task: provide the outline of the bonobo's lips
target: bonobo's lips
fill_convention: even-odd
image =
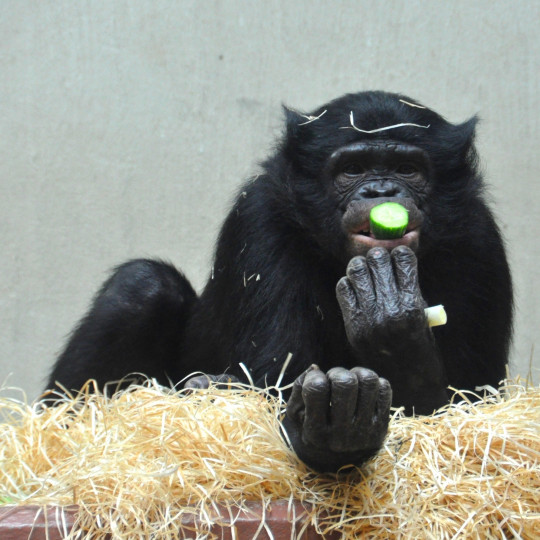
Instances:
[[[371,233],[367,232],[350,233],[350,237],[352,244],[352,248],[355,254],[364,254],[371,249],[375,247],[381,247],[390,251],[398,246],[405,245],[416,251],[419,244],[419,229],[408,229],[404,236],[396,239],[386,240],[376,239]]]
[[[343,223],[349,237],[349,247],[351,251],[351,255],[364,255],[371,249],[375,247],[381,247],[390,251],[396,247],[403,245],[410,247],[414,252],[418,249],[420,237],[420,230],[423,219],[422,214],[412,200],[408,198],[404,199],[396,199],[378,198],[362,201],[354,202],[350,204],[343,218]],[[373,207],[388,201],[397,202],[405,207],[409,213],[409,223],[405,234],[401,238],[386,240],[376,239],[370,231],[369,220],[369,213]]]

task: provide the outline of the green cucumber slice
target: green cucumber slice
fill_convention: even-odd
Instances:
[[[394,239],[401,238],[406,231],[408,223],[408,211],[400,204],[392,202],[386,202],[372,208],[370,215],[370,231],[376,239]]]

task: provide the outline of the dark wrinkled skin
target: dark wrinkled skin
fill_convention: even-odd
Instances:
[[[401,405],[410,413],[429,414],[444,404],[449,399],[446,391],[447,383],[444,367],[438,353],[433,335],[427,324],[424,310],[427,306],[419,287],[416,255],[407,246],[395,247],[391,254],[383,248],[372,248],[365,257],[359,256],[353,258],[347,268],[347,275],[337,283],[337,297],[343,316],[348,339],[360,358],[370,358],[369,366],[378,367],[378,372],[394,379],[398,374],[400,382],[394,391]]]
[[[286,109],[286,131],[274,155],[262,164],[262,174],[244,184],[219,234],[212,274],[202,294],[198,297],[185,276],[163,261],[133,260],[118,267],[99,291],[87,315],[79,323],[51,372],[48,389],[58,382],[68,389],[78,390],[91,377],[102,387],[131,373],[144,373],[164,384],[177,383],[194,373],[206,373],[188,379],[185,387],[194,391],[215,382],[224,388],[236,381],[248,382],[238,362],[242,362],[257,386],[275,385],[288,355],[293,357],[283,374],[283,385],[292,384],[284,423],[289,440],[301,460],[319,471],[334,471],[349,464],[360,465],[381,449],[388,427],[390,405],[405,408],[406,413],[428,414],[448,401],[447,386],[470,391],[481,385],[496,386],[505,375],[512,325],[512,286],[502,238],[485,200],[473,142],[476,118],[455,126],[427,107],[411,107],[412,99],[379,91],[345,95],[304,116]],[[402,239],[376,240],[369,230],[369,211],[374,205],[388,201],[400,202],[409,212],[409,225]],[[443,303],[448,314],[447,326],[428,329],[424,307]],[[355,126],[372,134],[352,129],[349,113],[353,112]],[[376,132],[382,127],[409,124],[415,124]]]
[[[194,390],[208,389],[211,384],[219,388],[228,388],[232,384],[240,382],[238,378],[232,375],[226,374],[210,375],[212,374],[203,374],[191,377],[184,383],[184,388]]]
[[[387,432],[392,395],[390,384],[374,372],[365,368],[356,367],[351,370],[339,367],[333,368],[325,374],[316,366],[312,366],[294,382],[292,393],[288,403],[284,424],[293,447],[300,458],[305,462],[322,471],[333,471],[340,467],[348,464],[361,463],[375,454],[382,445]]]

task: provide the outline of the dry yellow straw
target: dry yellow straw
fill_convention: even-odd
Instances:
[[[305,504],[310,520],[321,532],[341,530],[344,538],[523,538],[540,539],[540,389],[513,384],[475,404],[464,402],[451,405],[432,417],[406,418],[395,412],[386,443],[379,456],[362,469],[353,469],[338,475],[316,475],[300,463],[281,438],[279,421],[283,404],[263,391],[242,387],[201,391],[191,394],[173,393],[150,383],[109,399],[87,392],[52,409],[26,405],[21,401],[0,397],[0,415],[9,419],[0,426],[0,500],[29,504],[79,505],[77,526],[94,539],[110,534],[115,538],[177,538],[178,518],[192,514],[201,518],[200,538],[215,519],[216,504],[228,506],[233,516],[251,500],[267,505],[276,500],[298,500]]]

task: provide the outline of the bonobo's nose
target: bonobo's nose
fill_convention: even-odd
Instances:
[[[384,197],[389,197],[402,198],[408,196],[403,186],[390,179],[381,179],[383,180],[370,181],[360,187],[358,191],[358,197],[365,199],[370,199]]]

